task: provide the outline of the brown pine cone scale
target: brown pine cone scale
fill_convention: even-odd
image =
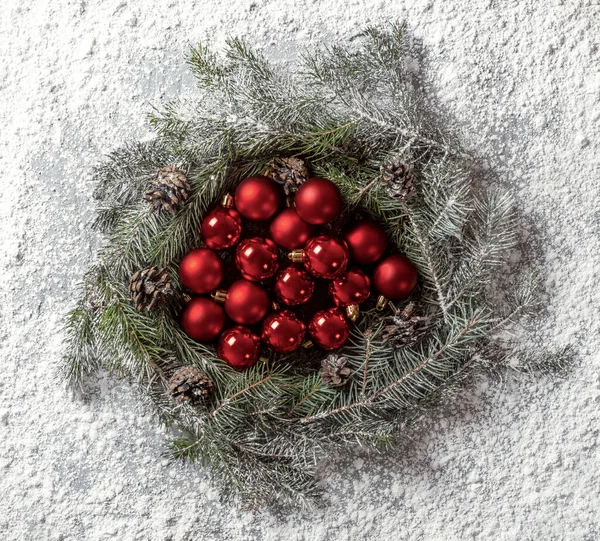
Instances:
[[[167,392],[178,403],[188,402],[194,404],[208,399],[213,387],[212,381],[201,371],[197,368],[193,366],[184,366],[176,371],[169,380],[170,385]]]
[[[345,385],[352,374],[352,370],[347,366],[348,359],[342,356],[334,354],[332,354],[322,360],[320,374],[323,383],[336,387],[341,387]]]
[[[295,157],[276,157],[270,165],[266,173],[267,176],[276,182],[283,185],[286,195],[288,195],[293,191],[297,190],[309,177],[310,173],[303,159]]]
[[[400,348],[411,347],[417,344],[432,328],[432,322],[429,317],[419,316],[414,316],[413,313],[415,308],[414,303],[410,302],[402,310],[398,310],[394,315],[389,317],[385,320],[388,325],[383,329],[382,334],[384,341],[388,341],[396,348]]]
[[[414,193],[415,189],[413,168],[409,164],[404,162],[402,158],[398,156],[393,156],[385,160],[380,167],[381,177],[381,185],[385,187],[387,192],[390,197],[404,201],[409,199]]]
[[[151,266],[137,271],[131,278],[128,288],[135,307],[138,311],[154,309],[158,304],[164,304],[167,296],[172,294],[173,290],[170,278],[165,268],[159,268],[155,266]]]
[[[163,209],[174,215],[178,210],[182,208],[189,195],[191,188],[183,171],[174,166],[167,166],[158,170],[156,177],[153,183],[154,187],[146,192],[144,199],[150,203],[150,212],[158,212]]]

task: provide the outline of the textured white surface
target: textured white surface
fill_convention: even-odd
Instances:
[[[282,0],[168,1],[154,0],[4,0],[0,5],[0,168],[2,172],[0,270],[0,345],[3,376],[0,385],[0,539],[126,539],[378,540],[395,539],[594,540],[600,538],[600,457],[599,444],[600,246],[600,7],[597,0],[480,0],[434,1]],[[573,342],[580,346],[580,363],[565,381],[521,379],[480,384],[461,400],[438,414],[407,449],[385,457],[350,456],[322,467],[329,505],[309,516],[298,513],[252,515],[219,503],[217,492],[200,469],[160,459],[163,434],[147,411],[139,411],[127,385],[109,380],[102,392],[83,403],[53,381],[52,367],[60,352],[60,317],[73,299],[73,287],[93,257],[98,241],[90,231],[93,208],[89,168],[105,153],[128,140],[150,135],[143,116],[151,104],[193,90],[183,59],[189,44],[203,39],[218,47],[228,35],[242,35],[273,57],[286,60],[301,47],[353,36],[363,25],[404,18],[424,49],[423,72],[441,107],[464,127],[469,150],[486,158],[501,182],[515,191],[521,212],[530,224],[530,246],[543,246],[538,255],[546,277],[547,311],[541,331],[549,342]]]

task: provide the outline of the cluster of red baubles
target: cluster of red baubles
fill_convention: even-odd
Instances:
[[[381,227],[373,220],[361,220],[352,224],[339,235],[320,227],[334,220],[342,211],[342,197],[336,185],[327,179],[311,178],[297,190],[294,207],[282,209],[284,198],[281,187],[266,177],[257,176],[246,179],[239,184],[233,200],[209,212],[201,223],[201,236],[205,246],[191,251],[180,261],[179,274],[183,286],[196,295],[212,294],[212,298],[199,296],[191,299],[185,307],[181,321],[184,330],[193,340],[209,343],[218,337],[218,356],[238,371],[251,366],[258,360],[261,343],[277,353],[290,353],[303,345],[307,333],[316,345],[329,351],[343,346],[350,333],[349,310],[367,300],[371,293],[371,278],[360,268],[349,264],[373,266],[372,279],[377,292],[387,299],[398,300],[409,295],[417,283],[417,270],[406,257],[398,254],[381,259],[387,247],[387,238]],[[235,247],[235,267],[241,276],[224,291],[218,289],[225,276],[224,262],[216,252]],[[297,312],[310,301],[319,281],[328,280],[328,297],[307,318]],[[241,240],[244,219],[268,224],[270,238],[252,237]],[[288,252],[288,262],[281,261],[280,250]],[[228,318],[236,324],[225,330]],[[285,308],[274,307],[273,299]]]

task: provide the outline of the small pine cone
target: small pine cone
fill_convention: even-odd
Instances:
[[[180,209],[188,198],[191,189],[184,172],[176,167],[172,166],[167,166],[158,170],[157,175],[153,183],[155,187],[146,192],[144,199],[150,203],[150,212],[158,212],[163,208],[173,215]]]
[[[309,178],[310,174],[308,169],[305,163],[302,159],[294,157],[276,157],[270,165],[266,175],[271,178],[276,182],[283,185],[286,195],[289,195],[291,191],[296,190]]]
[[[388,195],[393,198],[404,201],[409,199],[414,193],[414,174],[411,166],[405,162],[398,156],[394,156],[386,159],[382,164],[380,168],[381,174],[381,182],[382,186],[386,187]]]
[[[151,266],[137,271],[130,279],[129,290],[135,307],[137,311],[148,310],[152,310],[157,304],[165,302],[167,295],[173,294],[173,290],[170,278],[165,268],[161,269],[155,266]]]
[[[417,344],[432,327],[431,319],[427,317],[417,316],[413,316],[414,307],[414,303],[410,302],[404,309],[396,312],[393,316],[386,318],[387,326],[383,328],[382,335],[384,341],[390,341],[395,348],[411,347]]]
[[[322,360],[320,373],[323,384],[328,384],[334,387],[341,387],[345,385],[349,379],[352,373],[351,369],[346,366],[348,361],[345,357],[334,354],[330,354],[329,356]]]
[[[201,371],[197,368],[193,366],[184,366],[176,371],[169,380],[170,386],[168,392],[177,403],[187,402],[194,404],[203,401],[207,399],[213,387],[212,381]]]

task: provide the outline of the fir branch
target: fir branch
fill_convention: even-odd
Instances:
[[[446,298],[446,294],[442,284],[447,278],[438,271],[439,257],[435,257],[431,246],[418,222],[418,219],[416,215],[407,204],[403,204],[404,213],[411,227],[411,231],[415,240],[420,247],[420,256],[412,260],[418,265],[420,264],[420,269],[424,275],[428,277],[435,290],[441,312],[446,323],[448,322],[448,318],[449,304]]]
[[[469,334],[485,317],[483,312],[478,311],[471,317],[459,331],[451,335],[446,343],[408,372],[384,387],[376,391],[367,398],[347,404],[338,408],[302,418],[300,423],[309,423],[321,420],[330,416],[346,412],[352,409],[373,406],[384,396],[389,393],[415,375],[426,368],[430,363],[434,362],[450,350],[458,346]],[[478,329],[476,335],[481,336],[481,330]]]
[[[213,418],[217,416],[219,412],[225,408],[238,397],[247,392],[258,386],[263,384],[268,381],[274,376],[268,375],[259,381],[251,384],[229,397],[225,398],[217,408],[210,412],[207,418]]]
[[[510,200],[503,195],[475,190],[475,180],[464,163],[467,157],[453,135],[441,129],[421,93],[405,57],[410,54],[402,24],[383,29],[367,28],[352,47],[337,45],[305,58],[303,74],[280,70],[240,39],[228,40],[223,54],[216,54],[202,44],[192,50],[187,62],[197,79],[200,95],[196,100],[176,100],[152,112],[149,121],[159,135],[153,142],[129,145],[111,155],[97,170],[99,210],[96,225],[108,235],[97,266],[85,277],[81,297],[66,321],[66,353],[61,365],[61,376],[77,386],[101,368],[133,379],[165,424],[177,427],[183,435],[171,444],[171,455],[201,461],[223,485],[227,496],[238,495],[249,508],[280,501],[308,506],[321,493],[315,479],[317,462],[334,450],[356,445],[385,448],[397,439],[401,425],[453,393],[478,370],[507,368],[528,372],[564,367],[572,352],[546,352],[535,358],[522,355],[505,337],[513,324],[536,305],[534,281],[525,278],[509,297],[491,287],[494,275],[514,243],[514,216]],[[260,174],[275,156],[298,156],[308,161],[314,175],[327,177],[338,185],[348,205],[336,226],[353,214],[372,215],[386,227],[392,251],[404,252],[418,268],[421,283],[409,299],[418,313],[438,321],[414,346],[395,348],[381,337],[385,320],[367,303],[342,352],[353,374],[344,389],[324,385],[318,372],[319,352],[301,352],[281,358],[277,366],[259,364],[239,374],[219,359],[213,344],[197,344],[182,331],[177,318],[184,300],[176,269],[183,254],[197,245],[199,226],[209,207],[248,175]],[[156,313],[136,312],[126,289],[132,273],[150,264],[168,268],[176,292],[171,303]],[[174,165],[185,170],[192,192],[177,215],[150,214],[142,198],[161,166]],[[214,383],[213,393],[202,405],[176,404],[166,393],[170,374],[180,366],[198,366]],[[413,166],[416,190],[412,199],[405,201],[390,197],[380,182],[380,163],[388,156],[400,156]]]

